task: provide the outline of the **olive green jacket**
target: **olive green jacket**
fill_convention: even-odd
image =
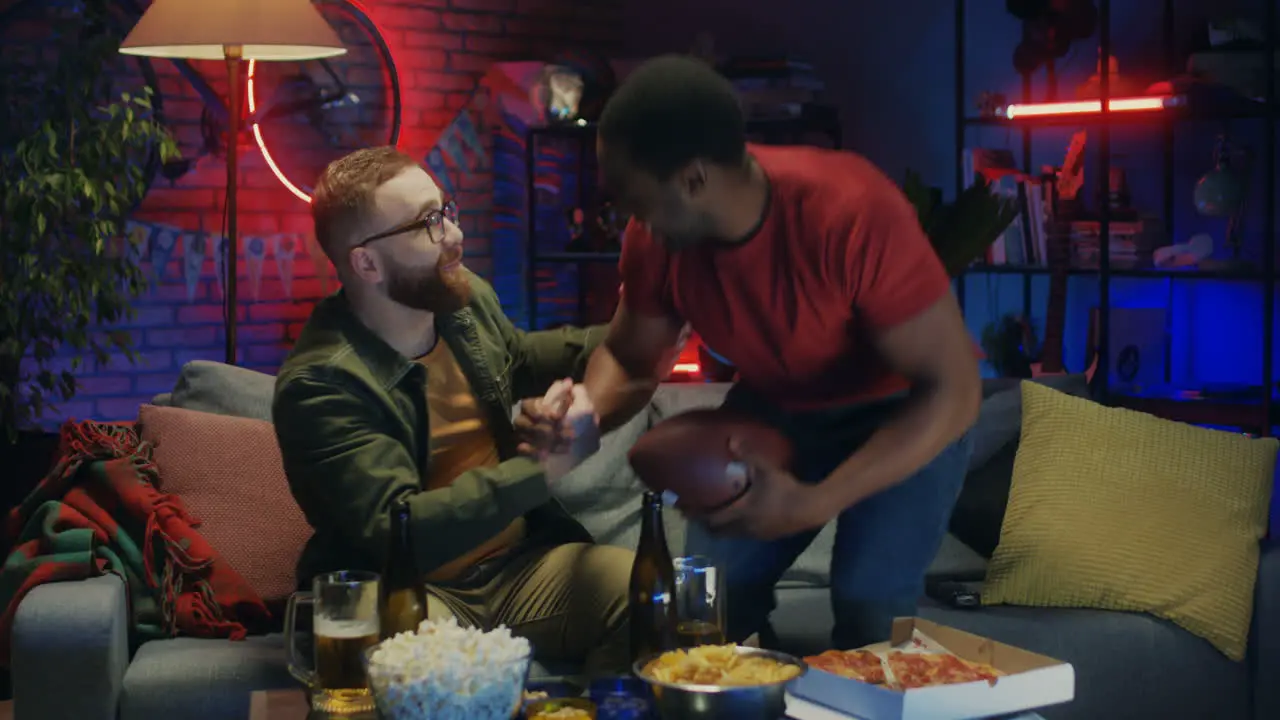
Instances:
[[[520,516],[526,517],[531,535],[552,543],[591,541],[590,535],[552,497],[540,463],[517,455],[511,416],[512,401],[544,394],[552,382],[563,377],[582,378],[590,352],[604,337],[604,327],[528,332],[517,330],[505,316],[492,286],[471,274],[472,299],[466,308],[436,320],[438,335],[453,351],[488,418],[502,462],[497,466],[466,471],[448,488],[424,491],[430,453],[425,368],[401,355],[355,318],[342,291],[319,302],[277,376],[272,415],[290,489],[315,532],[305,548],[297,568],[299,585],[306,586],[315,574],[337,569],[381,570],[389,528],[388,509],[396,498],[409,494],[417,571],[424,575],[475,548]]]

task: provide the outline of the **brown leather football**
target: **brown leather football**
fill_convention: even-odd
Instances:
[[[758,420],[726,410],[713,408],[693,410],[665,419],[643,434],[629,452],[630,464],[645,485],[656,492],[668,492],[677,496],[684,507],[705,512],[721,508],[733,502],[746,492],[748,484],[744,468],[732,466],[734,459],[729,450],[730,439],[737,438],[742,445],[765,460],[787,469],[792,462],[791,442],[778,430]]]

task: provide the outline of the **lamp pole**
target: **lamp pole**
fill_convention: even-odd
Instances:
[[[238,280],[238,218],[237,203],[238,181],[238,139],[241,127],[242,103],[240,81],[244,49],[239,45],[225,45],[224,50],[228,75],[228,103],[229,115],[227,145],[227,200],[228,232],[225,264],[227,275],[225,362],[234,366],[237,362]]]

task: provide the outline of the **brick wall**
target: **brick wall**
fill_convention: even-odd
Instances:
[[[223,360],[222,293],[209,243],[199,257],[201,233],[218,234],[222,226],[225,179],[224,158],[211,155],[196,160],[191,171],[173,183],[159,177],[135,218],[152,237],[152,247],[140,260],[156,278],[149,293],[136,303],[137,318],[121,327],[130,331],[141,356],[133,366],[121,355],[105,366],[77,370],[81,386],[77,396],[43,419],[48,428],[69,417],[111,420],[135,418],[138,404],[172,388],[182,363],[195,359]],[[545,59],[562,47],[584,47],[611,55],[621,40],[620,0],[365,0],[369,14],[381,29],[398,65],[404,106],[401,148],[421,159],[454,116],[469,103],[482,76],[494,61]],[[239,326],[240,364],[271,373],[275,371],[317,299],[336,287],[326,260],[310,250],[308,206],[285,189],[270,172],[249,132],[240,137],[239,252]],[[199,119],[202,106],[197,96],[167,62],[158,64],[167,123],[176,133],[186,156],[195,157],[202,146]],[[468,179],[463,200],[471,209],[464,217],[469,263],[483,275],[493,253],[518,250],[489,247],[486,212],[491,180],[482,174]],[[279,129],[270,142],[281,163],[291,162],[299,175],[307,171],[306,143]],[[222,63],[196,63],[196,68],[218,88],[226,87]],[[267,254],[261,263],[250,261],[245,252],[256,238],[262,240]],[[295,247],[291,265],[275,259],[282,244]],[[284,67],[263,65],[258,68],[263,83]]]

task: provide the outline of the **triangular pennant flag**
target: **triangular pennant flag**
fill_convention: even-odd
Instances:
[[[297,246],[297,237],[292,234],[278,234],[271,237],[272,247],[272,252],[285,296],[292,299],[292,285],[294,262]]]
[[[183,240],[183,273],[189,302],[194,301],[201,277],[206,257],[206,238],[204,232],[185,233]]]
[[[226,268],[225,237],[221,235],[212,235],[207,237],[206,246],[207,250],[214,263],[214,271],[220,297],[225,298]]]
[[[126,248],[126,253],[133,262],[139,263],[147,256],[150,240],[155,230],[154,226],[143,222],[129,220],[126,224],[127,239]]]
[[[249,277],[251,298],[255,301],[259,300],[263,266],[266,253],[267,241],[261,237],[254,236],[245,238],[243,242],[243,248]]]
[[[149,258],[151,265],[151,275],[154,283],[158,284],[167,279],[169,263],[178,245],[178,231],[170,227],[158,226],[151,238]]]

